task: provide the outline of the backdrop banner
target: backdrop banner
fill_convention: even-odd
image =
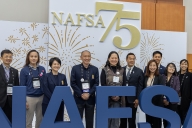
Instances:
[[[40,54],[40,65],[43,65],[46,69],[50,69],[47,64],[47,63],[51,56],[59,57],[62,61],[62,69],[59,71],[67,75],[68,84],[70,82],[69,78],[70,72],[72,66],[81,62],[79,59],[81,51],[86,50],[90,50],[92,54],[92,59],[91,63],[99,68],[100,72],[107,59],[108,53],[113,50],[117,51],[119,53],[122,67],[126,65],[126,55],[130,52],[135,53],[137,58],[136,65],[142,69],[144,68],[147,63],[152,57],[153,51],[158,50],[163,53],[162,65],[166,66],[170,62],[174,62],[179,70],[179,60],[186,58],[187,48],[187,34],[184,32],[156,31],[152,30],[141,30],[141,39],[139,43],[135,48],[126,50],[115,47],[113,43],[107,42],[102,43],[98,41],[100,38],[96,39],[96,38],[90,39],[85,42],[83,42],[87,40],[80,41],[83,39],[79,38],[81,34],[92,33],[90,32],[79,32],[77,31],[84,28],[79,27],[76,32],[72,34],[71,28],[73,27],[69,25],[66,30],[60,30],[60,32],[65,32],[69,31],[71,34],[66,34],[66,38],[68,35],[69,37],[65,39],[71,40],[76,39],[77,45],[81,45],[83,48],[79,46],[76,54],[76,51],[69,54],[67,53],[73,51],[71,49],[67,52],[68,47],[64,47],[66,43],[62,43],[62,48],[58,37],[57,33],[52,24],[49,26],[53,27],[53,31],[49,31],[48,24],[41,23],[19,22],[4,21],[0,21],[0,52],[4,49],[10,49],[13,53],[13,59],[12,66],[20,71],[25,63],[25,58],[28,51],[32,49],[36,49]],[[66,55],[61,52],[51,52],[51,44],[55,43],[53,39],[58,43],[58,48],[62,49]],[[138,108],[137,117],[137,122],[145,122],[145,114]],[[69,120],[67,113],[65,113],[65,120]],[[61,40],[65,40],[63,33]],[[126,30],[126,33],[129,34],[129,31]],[[97,32],[96,29],[93,33]],[[88,47],[83,47],[85,45]],[[54,33],[53,35],[50,33]],[[127,38],[124,39],[128,40]]]

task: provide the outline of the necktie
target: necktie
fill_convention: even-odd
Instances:
[[[129,80],[131,68],[128,68],[127,76],[127,80]]]
[[[8,72],[9,69],[5,67],[5,74],[7,82],[9,81],[9,73],[8,75],[9,71]]]

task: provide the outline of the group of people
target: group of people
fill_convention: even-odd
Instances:
[[[118,53],[114,51],[110,51],[105,65],[101,72],[100,77],[98,68],[90,64],[91,58],[91,53],[86,50],[81,52],[80,58],[83,62],[72,67],[70,79],[70,84],[74,93],[73,93],[81,118],[83,118],[83,114],[85,113],[86,128],[93,128],[96,90],[96,86],[136,86],[136,96],[110,96],[108,102],[109,108],[122,107],[128,107],[132,108],[132,118],[126,118],[116,119],[112,118],[108,120],[108,128],[127,128],[127,122],[129,127],[130,128],[136,128],[136,113],[139,102],[138,98],[143,89],[155,85],[159,85],[171,87],[177,92],[180,98],[180,103],[170,103],[166,96],[160,95],[154,96],[152,99],[152,103],[157,106],[164,107],[178,113],[181,119],[182,124],[183,124],[192,99],[192,76],[188,69],[189,64],[186,59],[180,60],[180,68],[178,72],[174,63],[168,63],[166,67],[165,67],[160,64],[162,57],[162,53],[156,50],[153,54],[153,59],[149,61],[145,68],[144,72],[139,68],[135,66],[136,57],[134,53],[128,53],[126,57],[127,64],[124,68],[120,64],[120,59]],[[10,66],[13,58],[13,53],[9,50],[6,49],[1,52],[1,59],[3,63],[0,66],[0,106],[6,115],[10,122],[12,122],[12,86],[26,86],[26,128],[32,128],[32,123],[35,112],[36,120],[35,128],[39,128],[42,119],[45,113],[55,87],[58,86],[69,86],[65,75],[59,72],[61,65],[61,60],[55,56],[49,60],[49,65],[51,69],[48,74],[43,66],[39,65],[40,59],[38,51],[34,50],[29,51],[26,57],[25,65],[21,70],[19,78],[18,70]],[[162,123],[162,119],[146,115],[146,122],[150,123],[152,128],[161,128]],[[63,121],[64,113],[64,101],[61,101],[60,107],[57,114],[55,121]],[[167,125],[167,121],[163,120],[165,128]]]

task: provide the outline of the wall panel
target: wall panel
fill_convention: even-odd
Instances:
[[[141,27],[142,29],[153,30],[155,30],[155,5],[154,0],[122,0],[120,1],[133,2],[142,3],[142,17],[141,22],[142,20]]]
[[[192,54],[187,54],[187,59],[189,62],[189,69],[191,73],[192,71]]]
[[[183,0],[156,0],[158,4],[159,3],[167,3],[178,4],[183,5]]]
[[[156,30],[174,31],[179,31],[184,32],[185,30],[185,7],[181,5],[173,4],[161,3],[157,3],[156,6]]]

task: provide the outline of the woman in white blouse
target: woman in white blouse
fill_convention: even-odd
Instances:
[[[146,69],[145,78],[145,84],[144,82],[145,87],[149,87],[155,85],[165,85],[165,77],[159,74],[158,67],[158,65],[156,61],[154,60],[150,60],[147,65]],[[151,128],[161,128],[161,118],[151,117],[153,116],[147,115],[146,116],[146,122],[150,123],[151,124]],[[152,98],[152,103],[157,106],[162,106],[163,108],[163,96],[161,95],[157,95]]]

